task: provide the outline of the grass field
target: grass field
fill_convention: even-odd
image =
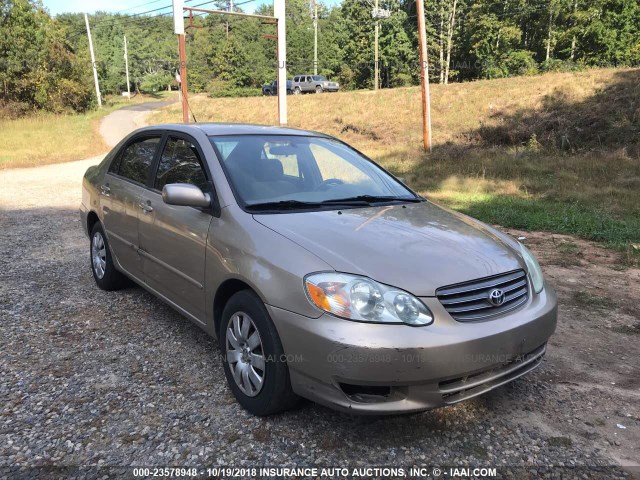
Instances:
[[[640,70],[601,69],[577,73],[561,73],[432,87],[434,151],[430,156],[421,151],[420,93],[418,88],[383,90],[378,94],[363,91],[289,97],[289,125],[332,134],[354,145],[397,175],[404,177],[413,188],[429,198],[489,222],[509,227],[573,234],[587,239],[605,242],[627,252],[628,259],[634,262],[637,250],[632,246],[640,241]],[[191,106],[199,121],[234,122],[277,124],[276,99],[272,97],[225,99],[191,97]],[[174,105],[152,115],[151,122],[175,122],[181,119],[180,106]]]
[[[19,167],[25,167],[83,159],[106,152],[109,148],[103,141],[99,131],[99,121],[109,113],[126,105],[152,100],[155,98],[141,95],[133,98],[129,101],[123,98],[110,97],[105,101],[102,109],[79,115],[59,115],[44,113],[15,120],[0,120],[0,169]]]

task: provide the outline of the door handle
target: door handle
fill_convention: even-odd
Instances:
[[[139,202],[138,207],[142,209],[144,214],[148,213],[153,212],[153,208],[150,203],[150,201],[145,202],[147,203],[141,202]]]
[[[102,195],[107,196],[109,196],[111,190],[108,183],[107,184],[103,184],[100,188]]]

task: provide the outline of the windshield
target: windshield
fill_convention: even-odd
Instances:
[[[248,209],[259,206],[274,210],[318,207],[365,206],[375,203],[406,201],[422,201],[413,192],[356,151],[337,140],[308,136],[264,135],[233,135],[209,137],[223,163],[228,177],[238,199]]]
[[[327,78],[323,76],[313,76],[312,78],[316,81],[327,81]]]

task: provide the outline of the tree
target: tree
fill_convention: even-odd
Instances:
[[[65,27],[55,20],[51,19],[39,1],[19,0],[3,0],[0,4],[0,26],[3,33],[0,37],[0,58],[2,63],[0,70],[0,102],[7,104],[13,104],[16,109],[23,112],[33,108],[61,112],[69,110],[84,111],[91,105],[91,88],[86,68],[80,63],[67,39]]]

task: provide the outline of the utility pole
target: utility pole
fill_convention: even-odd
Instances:
[[[375,15],[374,42],[375,43],[374,50],[374,90],[377,91],[379,83],[379,25],[378,12],[379,4],[378,0],[375,0],[374,15]]]
[[[183,123],[189,123],[189,109],[187,95],[187,66],[184,23],[184,5],[183,0],[173,0],[173,10],[174,32],[178,37],[179,49],[180,73],[180,81],[183,117]]]
[[[372,14],[375,23],[374,26],[374,36],[375,34],[374,43],[374,90],[378,91],[379,85],[379,31],[380,19],[389,18],[391,14],[391,11],[387,9],[379,9],[379,1],[375,0],[375,5]]]
[[[279,125],[287,125],[288,121],[287,114],[287,87],[286,56],[286,17],[285,0],[274,0],[274,15],[277,20],[277,60],[278,64],[277,73],[278,109]]]
[[[233,0],[229,0],[228,2],[228,6],[227,11],[229,12],[233,12],[233,8],[234,8],[233,4]],[[229,22],[227,18],[225,21],[226,34],[226,38],[228,39],[229,33]]]
[[[426,33],[424,6],[423,0],[416,0],[420,54],[420,70],[422,97],[423,142],[424,151],[432,152],[431,123],[430,100],[429,72]]]
[[[314,64],[313,62],[314,68],[314,75],[318,75],[318,10],[317,1],[313,0],[314,12]]]
[[[187,60],[186,55],[186,51],[185,34],[183,33],[178,35],[179,47],[180,75],[180,82],[182,102],[183,123],[189,123],[190,120],[189,115],[189,110],[187,94],[187,71],[186,64]]]
[[[101,109],[102,103],[97,72],[92,40],[88,18],[87,13],[84,14],[85,20],[91,58],[92,64],[95,87],[98,105]]]
[[[125,69],[126,75],[127,91],[127,95],[129,99],[131,99],[130,90],[129,74],[128,63],[128,59],[127,42],[126,35],[124,35],[124,51]]]

